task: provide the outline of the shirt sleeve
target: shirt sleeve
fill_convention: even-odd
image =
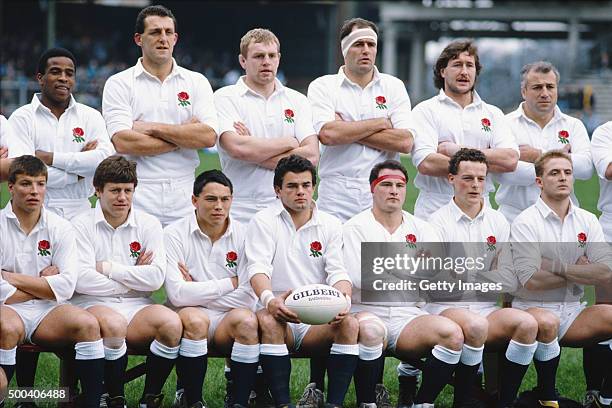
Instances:
[[[593,214],[590,218],[588,233],[588,240],[586,250],[587,257],[591,263],[602,263],[608,266],[609,269],[612,270],[612,245],[606,242],[602,227],[596,217]]]
[[[81,294],[97,296],[110,296],[128,293],[130,289],[124,285],[100,273],[96,269],[96,264],[95,243],[96,238],[95,232],[87,228],[86,222],[79,220],[74,223],[76,241],[77,263],[79,274],[75,291]],[[85,220],[90,221],[89,217]]]
[[[519,217],[512,223],[510,239],[511,243],[512,256],[515,272],[520,283],[524,286],[540,268],[541,264],[541,253],[537,235],[530,224]]]
[[[44,277],[48,283],[55,296],[57,302],[62,303],[71,298],[74,292],[78,278],[78,271],[76,259],[74,255],[76,248],[75,235],[73,227],[62,219],[60,225],[53,228],[53,237],[52,248],[55,248],[52,254],[52,265],[58,266],[59,274]]]
[[[605,175],[607,168],[612,161],[612,122],[609,122],[597,128],[593,133],[591,142],[592,156],[596,171],[599,177],[600,178],[605,180]]]
[[[214,93],[214,102],[217,110],[219,131],[219,139],[223,133],[229,131],[235,131],[233,126],[234,122],[243,121],[236,106],[237,100],[231,96],[228,89],[223,88]]]
[[[587,180],[591,178],[593,173],[593,162],[591,154],[591,145],[589,140],[588,133],[584,125],[581,121],[577,120],[576,119],[574,128],[573,137],[571,143],[571,149],[572,151],[571,156],[575,178],[583,180]]]
[[[513,133],[512,132],[511,127],[506,117],[500,109],[495,108],[492,112],[496,125],[493,134],[493,136],[490,148],[509,148],[514,150],[519,154],[519,148]]]
[[[414,134],[414,144],[412,154],[412,161],[415,167],[418,167],[429,155],[437,152],[438,138],[437,130],[434,118],[430,110],[426,108],[424,104],[418,104],[412,112],[412,119],[415,133]]]
[[[276,241],[279,237],[276,236],[273,225],[277,220],[265,220],[263,216],[258,217],[256,216],[247,227],[247,233],[245,243],[245,252],[247,260],[247,275],[249,280],[253,278],[256,274],[264,274],[270,279],[272,278],[273,266],[273,261],[276,250]]]
[[[317,134],[314,129],[313,124],[312,111],[309,100],[301,94],[299,94],[298,103],[296,107],[298,110],[298,114],[295,119],[295,137],[300,143],[308,137]]]
[[[128,265],[112,262],[109,278],[117,281],[134,290],[140,291],[151,292],[157,290],[164,284],[166,265],[166,256],[164,244],[163,230],[159,221],[151,217],[140,217],[138,222],[143,224],[141,237],[143,237],[142,247],[142,251],[152,251],[154,256],[151,265]]]
[[[198,96],[194,101],[193,113],[201,123],[205,124],[212,128],[219,135],[219,124],[213,96],[212,88],[208,80],[203,75],[199,74],[198,75],[196,87]]]
[[[8,282],[2,278],[1,274],[0,276],[0,304],[4,304],[6,300],[12,296],[16,291],[17,289]]]
[[[326,281],[329,286],[332,286],[338,282],[343,280],[352,283],[345,267],[342,244],[342,228],[339,221],[327,226],[329,230],[330,236],[327,246],[327,250],[324,254],[325,268],[327,275]]]
[[[362,238],[356,225],[343,225],[343,255],[346,269],[354,287],[361,290],[361,248]]]
[[[133,123],[133,110],[130,101],[131,93],[130,84],[116,74],[106,81],[103,92],[102,107],[103,115],[106,125],[108,133],[111,139],[119,131],[132,129]]]
[[[25,155],[34,155],[35,151],[35,143],[33,139],[33,135],[30,134],[30,122],[34,119],[29,117],[22,111],[18,110],[9,117],[8,122],[12,133],[10,138],[8,139],[7,144],[9,151],[9,158],[13,158]]]
[[[232,283],[230,278],[202,281],[185,281],[178,267],[179,262],[188,265],[184,255],[184,248],[183,244],[184,240],[189,238],[177,236],[178,232],[166,230],[164,233],[164,237],[166,248],[166,260],[167,258],[165,287],[168,298],[173,305],[177,307],[192,306],[207,306],[209,302],[234,290]]]
[[[535,181],[535,168],[533,163],[523,161],[519,160],[517,166],[516,170],[512,172],[498,173],[492,173],[494,180],[503,185],[530,186],[534,185]]]
[[[0,147],[7,147],[8,145],[9,134],[12,134],[12,131],[10,129],[10,125],[8,121],[4,116],[0,115]]]
[[[87,142],[97,140],[98,142],[96,149],[84,152],[54,152],[53,162],[53,166],[71,173],[86,177],[93,177],[96,169],[100,162],[109,156],[116,153],[108,135],[104,121],[100,113],[96,111],[93,111],[89,114],[87,126]]]
[[[324,77],[316,79],[310,83],[307,94],[312,110],[313,126],[316,133],[319,134],[323,126],[327,123],[335,120],[335,108],[333,99],[330,94],[332,91]]]
[[[394,129],[404,129],[414,133],[412,122],[411,107],[411,103],[405,87],[402,81],[398,79],[396,84],[392,88],[394,93],[392,106],[390,114],[390,119]]]

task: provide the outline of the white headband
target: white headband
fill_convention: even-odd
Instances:
[[[345,57],[348,52],[349,48],[356,42],[360,40],[367,39],[377,42],[377,35],[373,29],[369,28],[362,28],[353,31],[347,36],[341,40],[341,48],[343,57]]]

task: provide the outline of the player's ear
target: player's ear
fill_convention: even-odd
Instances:
[[[197,197],[194,195],[193,194],[191,198],[192,204],[195,206],[193,207],[197,207]]]
[[[278,186],[274,186],[274,190],[277,197],[277,199],[280,195],[281,188]]]
[[[142,46],[142,42],[141,33],[135,33],[133,39],[134,37],[134,41],[138,46]]]
[[[543,188],[543,185],[542,178],[538,176],[536,176],[535,181],[537,186],[541,188]]]
[[[239,54],[238,57],[239,63],[243,69],[246,69],[246,58],[241,54]]]

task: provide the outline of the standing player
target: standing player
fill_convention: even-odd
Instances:
[[[178,66],[172,56],[174,47],[178,39],[176,20],[170,9],[157,5],[147,7],[139,13],[136,21],[134,41],[142,49],[142,56],[134,66],[109,78],[105,85],[103,95],[103,114],[109,134],[117,152],[128,155],[138,163],[140,188],[134,199],[134,207],[145,211],[157,217],[164,226],[191,213],[190,199],[195,169],[199,163],[198,149],[214,146],[216,139],[217,118],[209,82],[200,74]]]
[[[372,203],[368,180],[369,172],[373,165],[388,159],[399,159],[399,152],[408,153],[412,150],[413,138],[410,116],[411,104],[403,82],[395,77],[379,72],[375,64],[378,39],[378,28],[373,22],[359,18],[354,18],[345,22],[340,31],[341,48],[344,61],[337,74],[326,75],[316,79],[308,86],[308,97],[312,105],[314,127],[323,145],[319,167],[320,181],[317,204],[320,209],[337,217],[344,222],[356,214],[370,207]]]
[[[596,171],[599,178],[600,192],[598,204],[598,208],[602,213],[599,221],[602,226],[606,242],[612,243],[612,149],[612,122],[607,122],[594,131],[591,142],[592,155]],[[605,342],[592,346],[584,347],[583,354],[584,373],[587,384],[587,393],[584,404],[590,408],[596,408],[603,379],[603,374],[606,369],[604,356],[610,344]],[[596,289],[596,299],[598,303],[612,304],[612,288],[605,289],[599,285]]]
[[[68,222],[43,207],[46,189],[47,169],[42,161],[33,156],[25,155],[12,160],[9,171],[8,184],[11,200],[0,213],[0,244],[2,279],[9,285],[9,290],[13,292],[0,307],[0,365],[10,382],[16,363],[16,350],[18,345],[27,342],[47,347],[56,347],[74,346],[76,353],[76,373],[84,393],[83,405],[87,407],[99,407],[104,366],[104,351],[98,321],[90,314],[65,302],[72,297],[78,275],[78,268],[74,261],[75,245],[74,231]]]
[[[516,143],[502,111],[498,108],[483,101],[474,88],[481,68],[476,47],[471,41],[456,41],[451,43],[442,51],[434,67],[434,85],[440,90],[438,95],[417,105],[413,112],[413,117],[416,134],[415,144],[412,159],[419,172],[416,177],[415,184],[420,190],[415,206],[415,216],[425,219],[453,198],[453,190],[447,179],[450,158],[462,147],[476,148],[482,151],[487,158],[490,172],[500,173],[513,171],[516,167],[519,155]],[[485,204],[489,205],[488,194],[495,189],[489,175],[484,193]]]
[[[610,290],[612,279],[612,256],[609,245],[606,244],[601,226],[594,215],[575,206],[570,199],[573,183],[573,170],[570,156],[563,152],[549,151],[541,156],[534,164],[537,184],[542,192],[536,203],[518,215],[511,226],[511,237],[514,247],[512,252],[517,276],[524,287],[515,294],[513,307],[529,311],[539,322],[538,308],[554,313],[558,318],[558,338],[561,345],[573,347],[595,346],[598,342],[612,340],[612,306],[602,304],[586,307],[580,302],[584,293],[583,285],[595,285]],[[603,370],[599,397],[590,403],[594,406],[609,407],[612,400],[612,371],[606,368],[612,366],[612,350],[608,345],[601,352]],[[544,347],[543,354],[549,355],[549,369],[557,369],[559,354],[559,346],[556,340],[550,343],[537,345]],[[545,390],[539,387],[538,392],[554,393],[554,382]],[[539,395],[540,400],[551,400],[548,395]]]
[[[140,400],[140,407],[160,407],[163,400],[162,387],[178,356],[182,329],[181,321],[178,315],[163,305],[155,304],[150,295],[164,284],[166,263],[161,224],[156,218],[142,211],[132,208],[132,198],[138,181],[136,175],[136,163],[121,156],[111,156],[100,163],[94,175],[93,182],[98,200],[97,207],[73,219],[77,235],[77,247],[79,274],[75,296],[71,302],[93,314],[98,319],[104,341],[105,379],[108,395],[106,401],[109,408],[120,408],[125,406],[123,375],[127,362],[127,345],[143,351],[148,350],[144,391]]]
[[[589,139],[586,128],[580,120],[562,113],[557,105],[559,74],[558,69],[548,62],[540,61],[525,65],[521,71],[521,93],[524,100],[514,112],[509,113],[506,117],[520,149],[520,160],[515,171],[496,175],[501,184],[495,197],[501,211],[510,223],[521,212],[536,202],[541,191],[535,183],[534,161],[543,153],[550,150],[562,150],[571,155],[575,178],[585,180],[591,179],[593,169]],[[572,195],[573,203],[578,204],[576,197]]]
[[[8,141],[9,157],[17,157],[25,154],[38,156],[48,167],[49,182],[45,205],[48,209],[67,219],[71,219],[78,214],[92,207],[88,199],[93,193],[91,179],[98,164],[113,152],[103,119],[98,111],[75,101],[71,93],[75,84],[76,72],[76,63],[72,52],[62,48],[52,48],[42,54],[39,61],[36,75],[41,92],[34,95],[30,103],[14,111],[9,120],[12,135]]]
[[[483,349],[486,341],[487,349],[505,350],[503,365],[500,369],[502,376],[500,384],[498,407],[503,408],[511,406],[538,345],[536,338],[538,331],[537,321],[529,314],[517,309],[496,307],[495,302],[476,301],[472,302],[467,299],[459,303],[455,302],[429,303],[426,308],[429,312],[450,318],[461,326],[465,337],[460,363],[455,374],[454,397],[453,407],[469,406],[475,399],[469,394],[482,359]],[[509,248],[498,247],[509,242],[510,226],[502,214],[485,205],[482,195],[488,170],[487,157],[478,149],[461,149],[450,159],[448,179],[454,190],[454,196],[452,200],[433,214],[429,220],[443,234],[445,242],[469,242],[474,251],[479,242],[483,249],[477,255],[490,254],[487,272],[490,281],[505,282],[493,265],[492,258],[497,257],[494,265],[502,266],[499,260]],[[514,274],[510,274],[511,280],[506,279],[506,291],[513,291],[519,286]]]
[[[288,349],[320,354],[330,351],[327,363],[329,374],[327,402],[331,407],[338,407],[342,405],[356,365],[359,352],[357,343],[358,325],[354,317],[348,315],[348,309],[338,314],[332,324],[311,326],[300,322],[296,314],[285,307],[284,302],[291,290],[307,284],[324,283],[333,286],[346,296],[351,296],[351,283],[342,260],[342,241],[340,221],[318,209],[312,199],[316,181],[315,169],[311,162],[297,155],[292,155],[279,161],[274,174],[274,188],[279,201],[256,215],[248,226],[245,245],[250,283],[260,300],[261,309],[257,313],[261,334],[260,361],[277,407],[289,406],[289,380],[291,367]]]
[[[233,187],[231,182],[220,170],[210,170],[199,175],[194,182],[192,201],[195,210],[193,214],[167,227],[164,231],[167,255],[167,273],[165,287],[169,301],[177,308],[184,327],[180,353],[177,363],[177,374],[184,389],[178,393],[174,406],[192,406],[202,402],[202,388],[207,366],[206,356],[209,343],[222,352],[231,352],[230,362],[233,381],[232,403],[246,408],[257,369],[259,356],[258,323],[253,310],[256,299],[246,277],[246,261],[244,253],[245,227],[228,216],[232,202]]]
[[[369,176],[373,206],[347,221],[343,227],[344,259],[355,285],[352,310],[359,322],[359,347],[360,357],[355,374],[355,383],[357,398],[361,408],[377,407],[375,400],[380,399],[375,392],[384,364],[383,348],[387,347],[396,357],[405,361],[427,358],[423,368],[422,383],[414,399],[413,407],[418,408],[432,407],[435,399],[451,377],[460,360],[463,338],[460,327],[448,318],[439,316],[429,315],[414,302],[365,302],[362,296],[364,292],[361,275],[362,242],[397,242],[409,244],[415,242],[436,242],[440,240],[434,228],[429,224],[402,210],[406,194],[407,171],[398,161],[388,160],[374,165]]]
[[[231,208],[232,218],[245,223],[249,221],[255,213],[275,202],[273,183],[274,168],[280,159],[291,154],[297,154],[308,159],[315,165],[319,158],[318,140],[312,125],[312,116],[309,102],[305,96],[294,90],[283,86],[276,76],[280,60],[280,44],[278,38],[269,30],[257,28],[249,31],[241,38],[239,61],[245,72],[245,76],[240,77],[235,85],[227,86],[217,91],[214,96],[220,124],[219,153],[223,170],[236,186],[236,191]]]

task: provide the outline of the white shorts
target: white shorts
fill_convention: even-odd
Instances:
[[[90,201],[86,198],[81,199],[61,201],[59,202],[55,201],[51,201],[45,204],[45,208],[67,220],[71,220],[78,215],[87,212],[92,209]]]
[[[532,301],[524,301],[516,299],[512,302],[512,307],[523,310],[536,307],[539,308],[544,309],[553,313],[560,319],[560,324],[558,336],[558,339],[561,340],[578,316],[586,307],[586,303],[575,302],[569,303],[556,303]]]
[[[502,308],[494,304],[488,303],[457,303],[453,304],[447,303],[427,303],[424,308],[427,312],[433,315],[438,315],[447,309],[451,308],[464,309],[479,315],[485,317],[494,312]]]
[[[164,227],[191,214],[194,209],[191,200],[193,190],[194,178],[192,175],[178,179],[162,179],[158,180],[142,179],[138,179],[138,185],[135,191],[133,199],[133,207],[156,217]]]
[[[369,184],[368,179],[354,178],[350,178],[338,176],[330,176],[320,180],[318,190],[317,207],[322,211],[335,216],[343,223],[358,214],[372,206],[372,197]]]
[[[209,345],[213,344],[214,340],[214,335],[218,326],[223,319],[230,311],[219,311],[211,309],[206,308],[201,306],[186,306],[195,308],[201,311],[206,314],[209,320],[209,324],[207,337],[207,341]],[[177,313],[182,309],[187,307],[175,307],[170,303],[166,301],[165,306]]]
[[[382,306],[358,304],[353,304],[351,308],[351,313],[365,312],[369,312],[380,318],[387,328],[387,349],[394,353],[399,337],[404,329],[414,318],[429,314],[421,308],[414,306]]]
[[[103,296],[77,295],[70,299],[70,301],[73,305],[83,309],[87,309],[90,307],[99,305],[108,307],[114,311],[122,315],[126,319],[128,324],[129,324],[135,315],[144,308],[155,303],[152,299],[140,297],[134,298],[125,297]]]
[[[293,336],[294,341],[293,344],[292,351],[298,351],[300,348],[304,338],[311,326],[310,324],[302,323],[295,323],[287,322],[287,325],[291,331]],[[263,309],[263,305],[260,302],[256,302],[256,311]]]
[[[32,344],[32,336],[42,321],[52,310],[61,305],[55,301],[49,300],[35,299],[29,301],[13,304],[5,304],[4,306],[11,308],[20,316],[25,328],[25,341]]]
[[[232,219],[244,224],[247,225],[256,213],[275,203],[277,199],[275,196],[269,199],[261,199],[259,200],[234,197],[232,203],[230,210],[230,215]]]

